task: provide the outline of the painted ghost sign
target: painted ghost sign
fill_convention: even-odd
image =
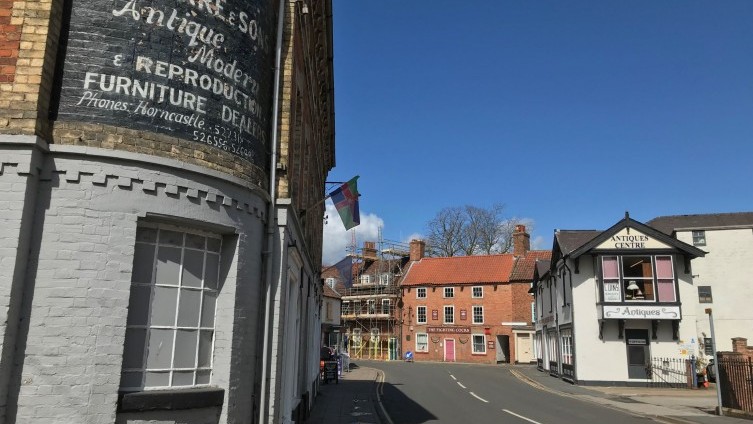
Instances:
[[[73,0],[62,74],[62,80],[57,120],[100,123],[165,134],[213,146],[248,160],[262,168],[266,167],[264,156],[270,125],[275,16],[276,11],[269,0]]]

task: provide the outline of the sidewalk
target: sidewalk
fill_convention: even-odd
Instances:
[[[535,366],[517,365],[509,368],[513,375],[541,389],[561,395],[597,403],[634,414],[646,416],[667,422],[683,424],[695,423],[702,424],[753,424],[751,420],[714,415],[714,411],[717,405],[717,398],[715,386],[711,385],[708,389],[701,389],[695,390],[683,389],[637,387],[609,387],[581,386],[573,385],[560,379],[552,377],[547,373],[538,371]]]
[[[318,396],[314,399],[314,405],[306,424],[382,424],[381,420],[377,410],[379,407],[376,393],[378,370],[366,367],[361,367],[351,361],[350,366],[350,372],[344,372],[338,383],[321,384]]]

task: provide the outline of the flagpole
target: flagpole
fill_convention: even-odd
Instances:
[[[318,206],[324,202],[331,197],[332,193],[336,191],[338,189],[335,189],[324,197],[324,198],[309,206],[303,209],[302,210],[300,214],[305,215],[308,210]],[[332,181],[328,182],[325,182],[325,184],[345,184],[349,181],[343,182]],[[358,197],[360,197],[360,194],[358,194]]]

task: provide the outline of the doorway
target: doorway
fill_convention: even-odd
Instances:
[[[628,379],[646,379],[650,378],[649,373],[649,367],[651,359],[650,354],[650,349],[648,335],[648,330],[634,329],[625,329],[625,336],[627,349]]]
[[[455,339],[444,339],[444,362],[455,362]]]
[[[516,344],[516,354],[515,363],[529,363],[534,362],[533,347],[532,338],[530,333],[517,333],[516,336],[517,343]]]
[[[509,362],[510,344],[508,335],[496,335],[496,363],[505,363]]]

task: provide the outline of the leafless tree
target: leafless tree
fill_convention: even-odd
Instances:
[[[442,209],[428,224],[429,235],[427,249],[432,256],[478,255],[483,254],[506,253],[512,250],[513,244],[513,235],[516,225],[523,221],[515,218],[506,219],[503,215],[504,205],[496,204],[489,208],[485,208],[469,205],[462,207],[453,207]],[[527,222],[529,229],[531,224]]]

